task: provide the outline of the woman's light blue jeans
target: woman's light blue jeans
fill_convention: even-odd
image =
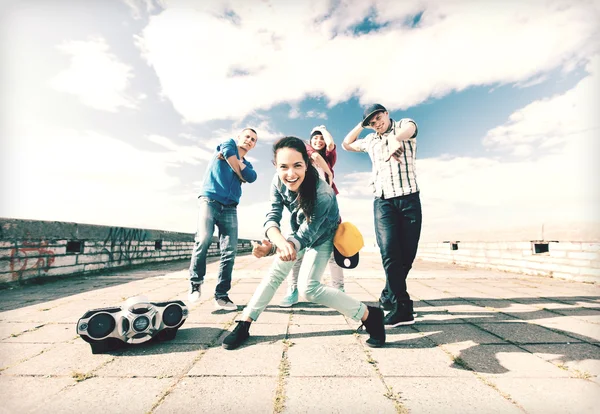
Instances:
[[[351,318],[358,321],[362,318],[366,310],[366,305],[337,289],[321,284],[321,279],[333,250],[333,240],[329,240],[318,246],[303,249],[297,253],[297,259],[303,259],[300,271],[298,285],[299,293],[309,301],[330,307]],[[277,256],[273,262],[268,273],[263,279],[242,314],[243,318],[250,318],[255,321],[270,302],[281,283],[285,280],[296,261],[283,262]]]

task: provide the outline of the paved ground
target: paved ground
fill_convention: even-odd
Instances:
[[[48,412],[127,413],[274,413],[397,413],[596,413],[600,404],[600,291],[598,285],[417,262],[408,283],[419,316],[414,326],[389,329],[387,347],[373,350],[363,345],[367,335],[353,333],[359,324],[330,309],[302,302],[290,310],[270,306],[252,326],[248,344],[233,352],[222,349],[219,344],[239,313],[215,311],[211,299],[218,262],[207,266],[212,277],[204,286],[201,301],[190,307],[190,316],[173,341],[140,345],[107,354],[92,355],[89,345],[76,336],[75,323],[88,309],[121,304],[127,297],[144,294],[153,301],[186,299],[186,262],[70,280],[0,291],[0,413]],[[362,254],[360,268],[346,272],[346,291],[360,300],[374,303],[383,285],[383,272],[377,254]],[[231,298],[240,305],[247,302],[271,260],[244,256],[237,259]],[[273,301],[275,305],[285,292],[283,286]]]

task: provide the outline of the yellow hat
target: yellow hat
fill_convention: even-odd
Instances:
[[[341,267],[350,269],[356,267],[358,263],[359,257],[358,253],[363,246],[364,248],[364,241],[361,233],[352,223],[346,222],[342,222],[338,227],[334,237],[334,257],[337,264]]]

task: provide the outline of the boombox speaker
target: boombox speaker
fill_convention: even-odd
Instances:
[[[123,306],[95,309],[87,311],[79,320],[77,324],[77,332],[83,340],[90,343],[93,355],[118,349],[126,344],[137,344],[149,341],[153,339],[162,340],[171,340],[175,338],[178,329],[183,325],[188,315],[188,309],[182,301],[155,302],[149,302],[145,296],[139,296],[128,299]]]

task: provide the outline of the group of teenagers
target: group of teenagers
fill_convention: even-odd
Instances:
[[[288,307],[297,304],[300,295],[309,301],[335,309],[344,315],[361,322],[369,336],[365,343],[372,348],[384,346],[386,338],[385,328],[414,324],[413,303],[407,291],[406,279],[416,255],[422,222],[421,207],[415,169],[417,125],[412,119],[406,118],[394,121],[385,107],[378,103],[365,108],[362,119],[344,138],[342,146],[347,151],[368,153],[372,164],[370,185],[374,196],[373,203],[375,234],[387,280],[379,299],[379,306],[366,305],[345,293],[343,270],[332,258],[334,250],[334,236],[342,222],[336,197],[338,191],[333,181],[337,150],[332,136],[323,124],[312,129],[308,143],[293,136],[282,137],[273,146],[273,161],[276,171],[270,186],[270,206],[264,225],[265,238],[260,242],[253,242],[253,255],[259,257],[274,256],[273,263],[246,306],[235,328],[224,339],[222,345],[225,349],[236,349],[248,339],[250,326],[268,305],[283,281],[288,278],[288,291],[279,306]],[[189,301],[194,302],[199,299],[206,271],[206,260],[215,227],[219,234],[220,264],[214,296],[217,309],[238,310],[228,295],[238,243],[237,207],[242,193],[242,184],[255,182],[257,175],[246,156],[257,144],[258,136],[253,128],[244,128],[236,139],[229,139],[218,146],[207,168],[199,198],[198,224],[189,272]],[[291,234],[283,234],[280,225],[284,208],[290,212]],[[332,286],[321,284],[321,277],[329,263]],[[357,139],[365,127],[374,131],[361,139]]]

